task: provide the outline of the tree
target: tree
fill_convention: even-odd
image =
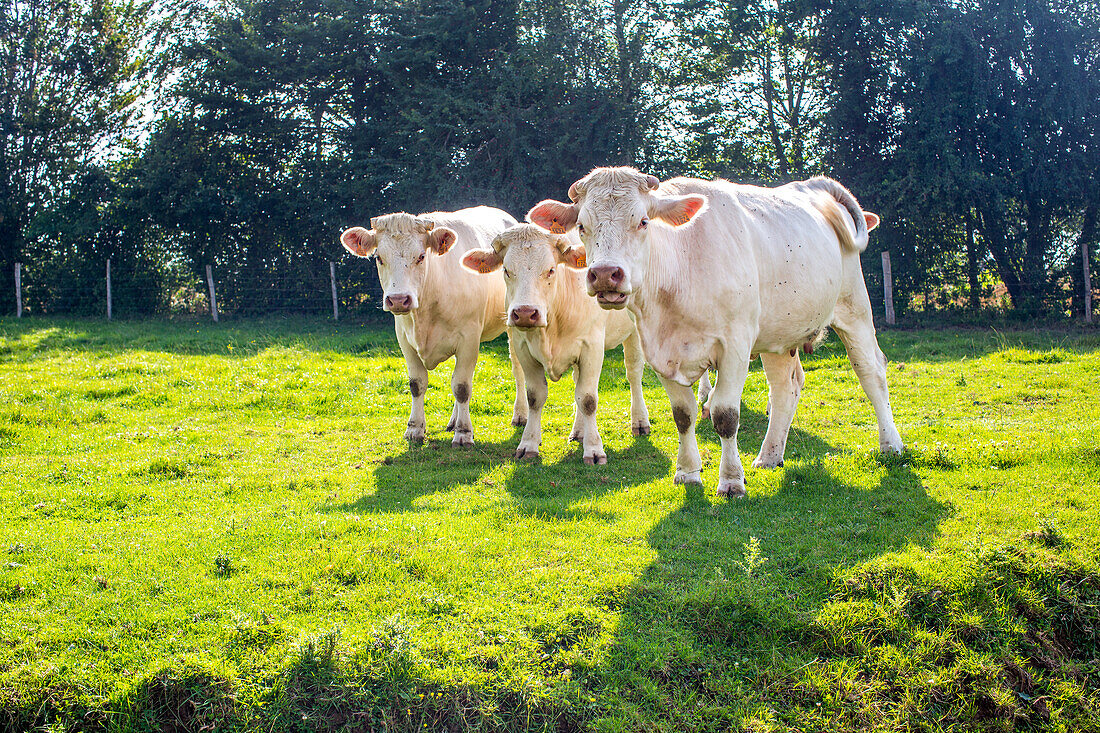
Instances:
[[[809,4],[800,0],[737,1],[720,3],[682,0],[672,5],[671,17],[678,31],[679,71],[673,80],[681,89],[694,140],[692,156],[699,158],[705,173],[732,173],[765,180],[789,180],[805,177],[821,165],[818,137],[824,112],[823,75],[816,42],[820,17]]]
[[[0,268],[7,274],[26,251],[28,228],[35,217],[63,193],[67,183],[108,157],[111,144],[127,129],[144,91],[149,69],[145,53],[152,18],[150,4],[113,0],[0,0]],[[0,289],[4,310],[12,308],[13,294],[8,287]]]

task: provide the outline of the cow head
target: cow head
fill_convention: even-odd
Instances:
[[[374,257],[384,294],[383,309],[396,314],[407,314],[419,306],[419,294],[425,278],[428,258],[445,254],[456,240],[456,232],[446,227],[438,226],[429,218],[412,216],[404,212],[372,218],[370,231],[356,226],[343,232],[341,242],[348,251],[359,257]]]
[[[570,204],[549,200],[537,204],[527,215],[530,221],[555,233],[564,233],[576,228],[588,254],[587,290],[606,310],[626,307],[629,296],[644,280],[649,261],[653,230],[668,226],[676,227],[686,224],[705,207],[706,197],[699,195],[680,196],[660,192],[658,179],[628,167],[596,169],[569,188]]]
[[[585,248],[575,236],[555,234],[532,224],[519,224],[501,233],[493,240],[491,249],[476,249],[468,251],[463,259],[463,266],[483,274],[503,267],[506,286],[506,312],[508,316],[508,325],[523,329],[547,326],[548,310],[555,301],[554,294],[562,275],[562,268],[585,269]]]

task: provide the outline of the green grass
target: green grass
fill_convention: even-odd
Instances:
[[[217,325],[0,319],[0,551],[0,724],[10,730],[599,730],[897,731],[924,730],[1100,730],[1100,338],[1096,333],[929,331],[883,333],[898,425],[911,450],[899,459],[878,456],[874,417],[835,338],[806,361],[807,381],[782,470],[748,470],[749,498],[733,502],[713,498],[720,444],[708,423],[699,428],[707,491],[686,490],[670,482],[677,438],[662,388],[648,371],[645,388],[655,428],[650,438],[632,439],[621,351],[609,354],[602,379],[599,420],[610,464],[588,468],[568,436],[572,382],[551,385],[541,463],[515,465],[511,383],[504,340],[484,346],[473,389],[474,450],[449,446],[449,365],[432,374],[427,398],[429,441],[411,451],[402,440],[408,407],[406,375],[391,329],[309,321]],[[766,384],[757,364],[746,385],[739,441],[748,466],[765,433]]]

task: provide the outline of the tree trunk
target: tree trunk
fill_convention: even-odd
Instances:
[[[1023,294],[1018,269],[1012,259],[1008,246],[1007,238],[1000,216],[987,210],[981,210],[980,215],[982,226],[982,237],[992,256],[999,276],[1008,290],[1013,307],[1019,306],[1023,299]]]
[[[969,307],[976,312],[981,308],[979,273],[977,248],[974,235],[974,224],[971,210],[968,206],[966,213],[965,222],[967,233],[968,289]]]
[[[1049,240],[1046,223],[1047,219],[1045,210],[1038,198],[1025,192],[1027,203],[1025,245],[1021,273],[1022,291],[1025,301],[1017,305],[1030,312],[1038,312],[1042,310],[1042,300],[1047,290],[1047,275],[1044,260]]]

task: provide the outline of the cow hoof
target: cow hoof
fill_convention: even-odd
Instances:
[[[742,498],[747,495],[746,487],[742,481],[728,480],[720,480],[716,493],[716,495],[720,497],[724,496],[730,499]]]
[[[584,456],[583,460],[586,465],[605,465],[608,463],[606,454],[600,453],[596,453]]]
[[[452,442],[452,447],[472,447],[474,444],[472,432],[466,431],[460,431],[455,433]]]
[[[404,434],[404,439],[410,443],[421,444],[425,441],[425,431],[424,427],[409,427]]]
[[[511,422],[511,425],[517,427],[522,427],[527,425],[528,420],[527,416],[521,415],[514,415]]]
[[[703,486],[700,471],[693,471],[689,472],[677,470],[674,477],[674,484],[691,484]]]
[[[648,436],[651,432],[651,427],[649,423],[643,424],[632,425],[632,434],[635,436]]]
[[[536,460],[539,458],[539,453],[537,449],[531,449],[520,446],[517,449],[515,453],[515,460],[523,460],[521,459]]]
[[[709,420],[710,418],[710,411],[708,407],[702,406],[700,413],[700,419]]]
[[[895,442],[884,442],[880,443],[880,449],[882,453],[886,454],[899,455],[903,453],[905,449],[904,444],[899,440]]]

